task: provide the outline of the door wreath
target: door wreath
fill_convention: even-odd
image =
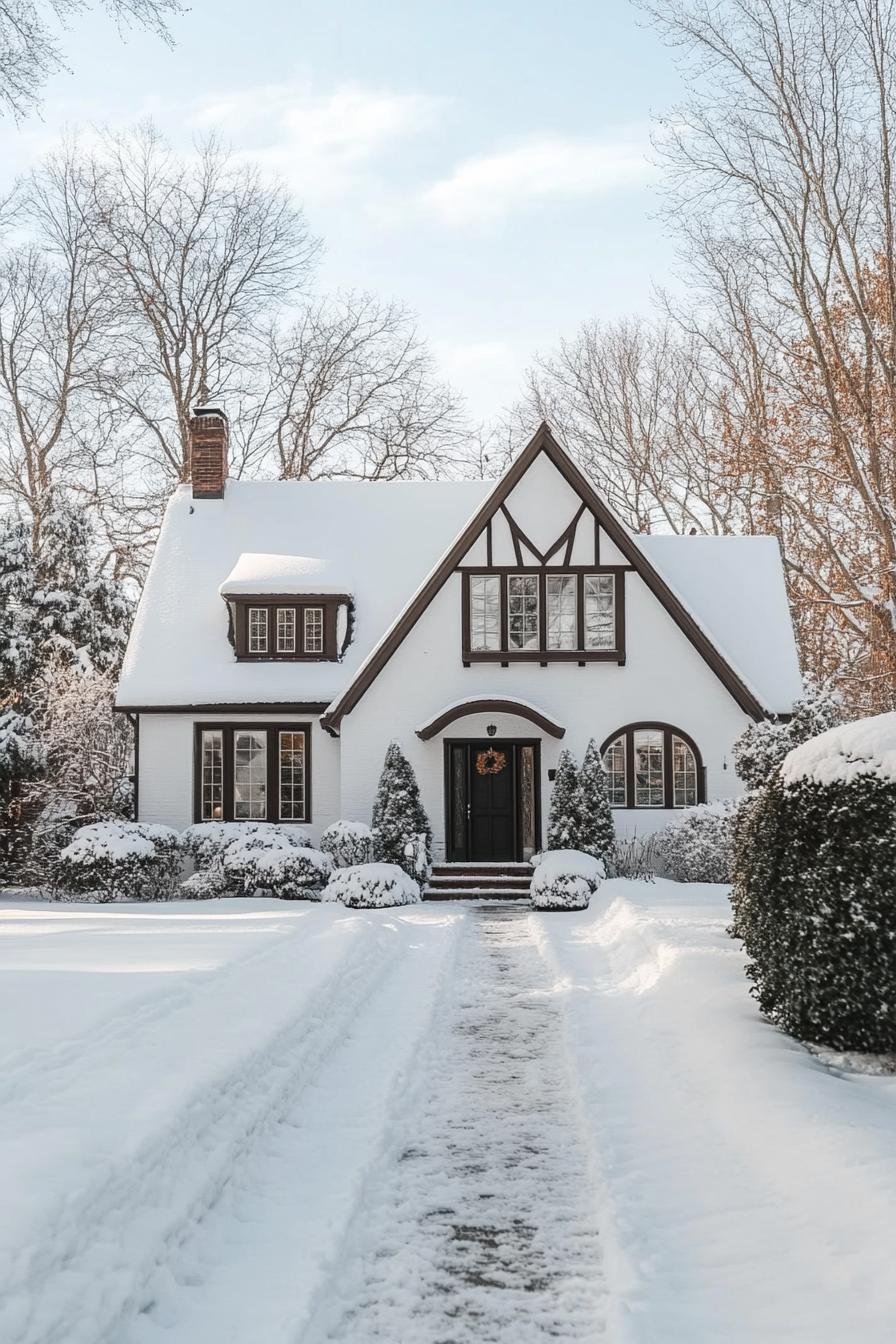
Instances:
[[[503,771],[507,763],[506,754],[493,748],[478,752],[475,763],[477,772],[480,776],[491,775],[497,775]]]

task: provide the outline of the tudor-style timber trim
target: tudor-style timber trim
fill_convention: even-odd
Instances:
[[[422,741],[428,741],[448,726],[463,717],[474,714],[508,714],[525,719],[539,727],[551,736],[561,740],[565,735],[566,729],[533,706],[511,698],[483,698],[470,699],[450,706],[415,732]]]
[[[616,519],[588,481],[555,440],[547,423],[543,421],[531,440],[501,478],[439,563],[362,665],[348,687],[320,721],[326,730],[337,736],[342,718],[354,708],[474,543],[494,514],[498,511],[540,452],[544,453],[576,493],[583,499],[609,538],[637,572],[741,708],[757,721],[770,715],[666,583],[623,526]]]

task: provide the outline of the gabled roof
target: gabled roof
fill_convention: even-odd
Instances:
[[[490,520],[499,510],[539,454],[544,453],[596,517],[604,531],[658,599],[743,710],[757,720],[787,708],[801,689],[790,620],[787,612],[788,647],[782,656],[796,675],[781,679],[793,682],[793,692],[785,706],[764,700],[725,654],[717,641],[666,579],[640,543],[654,539],[635,537],[621,524],[576,465],[555,440],[548,425],[543,421],[531,440],[499,480],[386,633],[343,692],[322,718],[323,725],[336,733],[344,716],[356,706]],[[719,538],[720,542],[755,539]],[[677,539],[687,544],[699,539]],[[714,577],[710,576],[709,588],[713,589]],[[765,641],[759,640],[759,648],[764,649]]]
[[[179,487],[170,500],[131,634],[119,684],[118,705],[125,709],[299,709],[324,715],[331,728],[357,703],[491,516],[505,500],[538,453],[544,451],[603,524],[605,530],[750,715],[788,712],[801,687],[777,543],[771,538],[631,536],[543,426],[499,481],[263,482],[228,481],[223,499],[193,502],[189,486]],[[237,588],[263,582],[265,593],[285,579],[291,570],[289,593],[308,582],[315,590],[350,594],[356,607],[351,641],[342,662],[236,662],[228,637],[228,614],[219,592],[230,576]]]

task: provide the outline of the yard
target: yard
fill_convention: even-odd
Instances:
[[[451,904],[354,913],[340,906],[239,899],[105,907],[6,900],[0,906],[0,1010],[6,1027],[0,1103],[0,1337],[5,1343],[170,1344],[489,1341],[596,1340],[674,1343],[890,1341],[896,1310],[892,1257],[896,1180],[896,1078],[857,1060],[817,1057],[763,1022],[748,994],[723,887],[616,881],[605,884],[587,912],[540,915],[513,905]]]

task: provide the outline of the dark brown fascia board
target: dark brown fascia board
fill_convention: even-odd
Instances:
[[[277,605],[305,606],[313,604],[344,604],[354,602],[352,595],[345,593],[326,593],[305,592],[288,594],[257,594],[253,595],[235,594],[220,594],[226,603],[264,606]]]
[[[322,719],[323,726],[330,732],[338,732],[342,718],[353,709],[428,606],[491,517],[497,512],[539,453],[543,451],[571,486],[588,505],[604,530],[658,599],[743,710],[757,721],[770,716],[685,608],[554,438],[547,423],[543,421],[527,445],[496,484],[425,584],[411,600],[404,611],[334,706]]]
[[[329,702],[279,702],[203,703],[172,705],[114,705],[114,712],[132,714],[224,713],[275,714],[281,713],[321,714],[326,710]]]
[[[476,713],[498,714],[507,713],[524,718],[534,724],[553,737],[561,740],[565,735],[566,729],[524,702],[520,702],[508,699],[474,698],[445,710],[423,727],[417,730],[416,735],[426,742],[459,718]]]

